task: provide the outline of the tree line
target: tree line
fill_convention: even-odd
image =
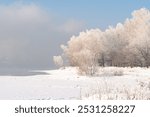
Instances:
[[[61,49],[62,47],[64,53],[62,55],[63,58],[67,58],[68,62],[71,66],[75,66],[79,68],[79,69],[83,74],[83,72],[87,74],[93,74],[95,73],[98,66],[103,66],[103,67],[107,66],[128,67],[149,67],[150,65],[150,12],[147,8],[142,8],[133,12],[132,13],[132,17],[125,20],[124,23],[118,23],[115,27],[109,26],[109,28],[104,31],[97,29],[85,30],[87,31],[82,32],[77,36],[72,36],[70,40],[68,41],[66,46],[62,45],[61,44]]]

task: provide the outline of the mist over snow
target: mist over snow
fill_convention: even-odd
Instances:
[[[83,24],[82,21],[75,20],[69,19],[59,21],[55,14],[54,14],[47,11],[43,8],[39,6],[34,4],[30,4],[14,3],[15,4],[5,5],[0,5],[0,69],[10,68],[14,69],[18,69],[22,68],[27,69],[49,69],[53,67],[53,63],[52,58],[54,54],[59,53],[60,53],[59,45],[69,39],[70,36],[83,28]]]

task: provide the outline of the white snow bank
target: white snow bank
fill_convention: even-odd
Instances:
[[[39,100],[48,99],[150,99],[150,69],[146,68],[120,68],[112,67],[100,68],[99,70],[99,74],[93,77],[87,76],[81,76],[77,74],[77,72],[76,68],[72,68],[70,67],[68,68],[55,70],[45,71],[41,71],[48,73],[44,75],[22,76],[0,76],[0,99],[41,99]],[[118,71],[119,75],[115,73]]]

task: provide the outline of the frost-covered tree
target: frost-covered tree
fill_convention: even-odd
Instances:
[[[102,32],[98,29],[94,29],[96,30],[91,30],[84,32],[82,32],[78,35],[80,36],[75,36],[71,37],[70,41],[68,42],[67,47],[63,47],[65,53],[68,58],[69,62],[71,66],[78,66],[80,71],[87,74],[94,74],[98,65],[98,61],[101,51],[102,46],[101,41]]]
[[[124,50],[126,47],[128,43],[126,38],[125,37],[124,29],[123,25],[119,23],[115,28],[110,27],[110,28],[106,30],[104,34],[106,38],[105,37],[105,42],[104,44],[106,49],[105,52],[107,56],[106,59],[107,57],[107,64],[110,66],[122,66],[126,63],[124,63],[125,55]]]
[[[135,10],[132,14],[133,17],[130,19],[126,20],[125,24],[124,28],[125,26],[126,31],[126,35],[128,35],[129,46],[131,53],[135,54],[134,55],[134,59],[135,59],[134,63],[141,65],[139,66],[149,67],[150,65],[150,11],[144,8],[141,9],[136,11]]]

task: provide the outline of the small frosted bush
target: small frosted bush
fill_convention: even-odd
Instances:
[[[63,66],[63,60],[61,56],[53,56],[53,60],[56,66],[61,67]]]
[[[100,71],[103,76],[120,76],[124,75],[124,72],[122,68],[112,67],[109,67],[101,69],[101,71]]]

